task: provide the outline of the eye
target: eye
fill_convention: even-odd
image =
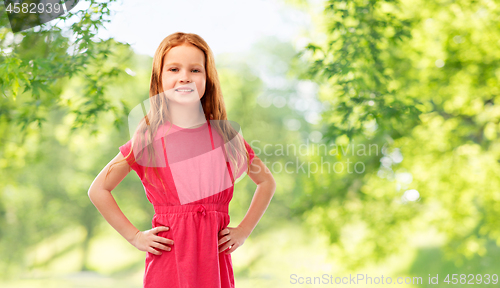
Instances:
[[[193,69],[192,71],[196,71],[201,72],[201,71],[197,69]]]
[[[171,68],[167,71],[177,70],[177,68]]]

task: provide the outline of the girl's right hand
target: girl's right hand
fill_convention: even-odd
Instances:
[[[163,231],[168,231],[170,227],[163,226],[159,226],[152,229],[144,231],[138,231],[131,242],[131,244],[141,251],[145,251],[157,255],[161,255],[162,253],[154,248],[170,251],[171,248],[160,243],[171,245],[175,244],[173,240],[164,237],[158,236],[156,234]]]

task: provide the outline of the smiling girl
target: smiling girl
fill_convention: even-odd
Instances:
[[[120,147],[118,155],[108,163],[95,179],[88,192],[90,199],[105,219],[115,229],[131,244],[138,249],[147,252],[145,263],[144,288],[180,287],[206,288],[235,287],[231,254],[245,242],[268,207],[276,187],[272,174],[228,120],[212,52],[205,41],[198,35],[178,32],[170,35],[161,42],[154,56],[150,88],[150,111],[142,118],[132,139]],[[132,169],[136,172],[144,186],[147,198],[153,205],[155,212],[152,221],[152,229],[141,231],[129,222],[116,203],[111,192]],[[235,227],[228,227],[229,222],[228,207],[233,195],[235,181],[245,171],[257,186],[250,207],[240,224]]]

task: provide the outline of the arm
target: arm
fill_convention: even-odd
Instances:
[[[131,242],[139,230],[129,221],[120,209],[111,193],[111,192],[125,177],[131,170],[130,166],[126,161],[119,164],[114,165],[106,180],[105,177],[110,165],[114,162],[124,159],[123,155],[119,152],[117,156],[106,165],[93,182],[88,191],[88,195],[90,199],[105,219],[120,234],[128,241]]]
[[[238,227],[242,229],[247,237],[249,236],[256,226],[266,210],[274,194],[276,187],[276,183],[270,171],[262,161],[256,156],[255,156],[250,166],[249,177],[257,184],[257,188],[255,192],[248,211]]]

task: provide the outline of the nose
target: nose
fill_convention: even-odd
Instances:
[[[189,78],[189,74],[188,72],[184,72],[181,76],[180,78],[180,82],[183,83],[190,83],[191,81],[190,76]]]

